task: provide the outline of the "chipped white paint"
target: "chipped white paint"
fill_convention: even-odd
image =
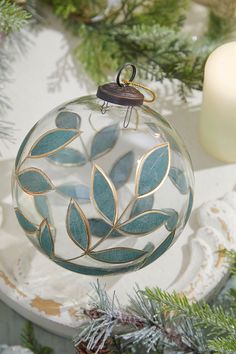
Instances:
[[[26,348],[24,348],[20,346],[14,346],[10,347],[6,345],[1,345],[0,348],[0,354],[32,354],[34,353],[30,350]]]
[[[200,299],[203,297],[208,297],[212,295],[216,289],[227,276],[229,266],[227,260],[221,252],[224,249],[229,249],[236,250],[236,192],[227,193],[222,199],[205,203],[198,209],[197,216],[199,227],[189,244],[191,254],[190,261],[196,263],[194,259],[197,255],[196,248],[200,247],[203,257],[197,273],[192,278],[188,286],[182,291],[187,294],[190,299]],[[190,265],[188,265],[185,272],[188,272]]]

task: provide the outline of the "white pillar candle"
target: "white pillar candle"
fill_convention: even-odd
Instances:
[[[203,94],[203,103],[200,118],[200,138],[203,145],[208,152],[220,160],[227,162],[236,162],[236,41],[234,41],[223,45],[215,50],[208,58],[205,68],[205,72]]]

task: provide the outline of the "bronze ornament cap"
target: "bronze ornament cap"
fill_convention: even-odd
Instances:
[[[97,97],[107,102],[108,102],[124,106],[140,106],[143,104],[144,100],[144,95],[134,87],[133,87],[129,85],[125,85],[119,86],[117,83],[113,82],[114,83],[109,83],[99,86],[97,92]]]

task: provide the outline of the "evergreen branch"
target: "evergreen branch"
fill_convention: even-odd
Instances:
[[[96,7],[90,8],[90,0],[85,10],[83,0],[76,1],[68,0],[59,6],[60,0],[43,0],[52,6],[56,14],[60,16],[73,31],[80,36],[80,43],[75,51],[75,55],[84,65],[88,73],[98,82],[104,81],[108,74],[127,61],[132,61],[140,67],[143,76],[156,80],[163,80],[164,78],[177,79],[190,90],[202,88],[203,68],[208,52],[203,55],[198,52],[194,52],[194,45],[192,41],[185,38],[178,31],[182,27],[189,1],[185,0],[178,1],[174,0],[123,0],[115,7],[108,8],[104,13],[104,0],[97,0]],[[187,93],[186,89],[182,88],[182,94]],[[99,16],[93,17],[100,12]]]
[[[142,292],[136,289],[136,296],[130,299],[130,306],[126,309],[122,309],[115,295],[110,299],[105,290],[98,283],[95,287],[97,297],[92,299],[91,309],[84,312],[91,319],[79,329],[80,331],[74,340],[75,346],[78,348],[86,343],[87,349],[96,353],[103,349],[110,339],[113,343],[112,348],[118,342],[121,349],[140,346],[147,352],[157,352],[161,353],[164,349],[181,351],[183,353],[205,354],[210,351],[207,345],[206,338],[201,328],[195,328],[194,323],[191,318],[180,316],[173,316],[171,312],[167,311],[165,304],[155,300],[151,300]]]
[[[23,34],[18,31],[27,23],[27,22],[31,16],[31,14],[21,6],[9,0],[4,0],[0,2],[0,80],[1,84],[0,91],[0,113],[3,113],[5,110],[10,108],[9,100],[5,96],[3,92],[4,88],[4,83],[10,81],[11,68],[11,64],[14,59],[15,55],[24,50],[25,48],[24,44],[25,42],[25,38]],[[0,138],[3,139],[13,141],[12,131],[13,133],[12,124],[1,120],[0,125]],[[28,4],[24,6],[28,9]]]
[[[115,37],[120,46],[120,47],[124,54],[123,61],[131,60],[134,61],[137,65],[142,67],[143,71],[146,72],[146,77],[151,75],[155,80],[163,80],[164,78],[173,79],[177,79],[191,89],[202,89],[203,75],[203,70],[206,58],[206,53],[200,53],[194,42],[189,40],[184,36],[171,29],[156,24],[154,25],[138,25],[131,28],[125,27],[116,30]]]
[[[218,353],[224,353],[231,354],[235,353],[236,347],[236,338],[232,336],[228,336],[225,338],[216,338],[212,340],[209,341],[209,345],[212,349],[213,350]]]
[[[30,14],[21,7],[17,5],[9,0],[2,0],[0,4],[0,32],[7,34],[14,31],[18,31],[25,25],[27,21],[31,16]]]
[[[38,342],[35,336],[32,323],[31,322],[27,322],[21,336],[22,342],[22,346],[29,349],[35,354],[53,354],[53,349],[49,348],[50,347],[43,346]]]
[[[210,10],[208,21],[208,28],[205,36],[211,40],[218,40],[221,38],[224,40],[229,37],[229,36],[232,32],[234,27],[234,22],[232,19],[219,17],[211,11]]]
[[[220,251],[223,252],[226,257],[227,255],[230,265],[230,270],[232,275],[235,276],[236,276],[236,252],[234,251],[224,250]]]
[[[170,294],[166,292],[162,291],[158,288],[156,288],[153,290],[147,288],[145,292],[146,296],[150,299],[155,301],[160,302],[165,306],[167,311],[172,311],[175,315],[182,316],[187,316],[193,319],[198,326],[209,329],[210,333],[215,336],[215,334],[224,336],[227,335],[232,335],[236,336],[236,319],[230,311],[226,313],[221,306],[215,307],[211,307],[207,304],[203,304],[195,303],[190,304],[190,303],[185,295],[180,296],[176,293]]]
[[[121,0],[115,5],[107,5],[106,0],[99,0],[95,2],[91,0],[67,0],[62,3],[60,0],[41,0],[52,6],[55,13],[64,20],[66,24],[74,33],[80,37],[80,43],[75,50],[75,55],[83,64],[88,73],[99,83],[105,80],[110,73],[114,71],[125,62],[130,61],[139,67],[140,76],[150,80],[162,81],[166,78],[179,81],[179,93],[183,99],[190,93],[192,89],[202,90],[204,65],[209,54],[214,49],[232,32],[232,24],[211,14],[209,18],[209,29],[205,36],[195,42],[190,37],[184,36],[181,32],[188,7],[189,0]]]
[[[186,15],[186,11],[188,8],[190,1],[188,0],[178,0],[180,1],[172,0],[160,0],[156,1],[151,1],[153,2],[148,1],[146,5],[143,4],[142,12],[135,14],[135,24],[144,24],[148,25],[153,24],[158,24],[161,26],[168,27],[171,29],[175,29],[177,30],[183,26]]]

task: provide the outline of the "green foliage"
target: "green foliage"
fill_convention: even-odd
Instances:
[[[109,34],[101,30],[96,31],[92,31],[84,25],[81,28],[80,33],[83,38],[81,45],[75,49],[75,56],[83,63],[85,68],[90,74],[97,82],[105,80],[106,76],[105,73],[109,70],[116,71],[120,64],[121,60],[119,51],[119,47],[112,34],[112,33]]]
[[[215,300],[215,304],[210,304],[203,302],[190,302],[184,294],[169,293],[157,288],[152,289],[147,288],[143,291],[136,289],[135,296],[130,297],[130,305],[126,308],[122,308],[115,296],[110,299],[105,289],[98,284],[95,285],[96,295],[91,302],[91,310],[86,310],[89,320],[80,330],[75,340],[76,347],[82,341],[87,344],[88,349],[101,349],[105,343],[110,343],[111,353],[122,353],[126,354],[141,353],[161,354],[177,352],[181,353],[208,354],[236,354],[236,289],[228,287],[228,291],[224,290]],[[235,273],[236,253],[232,251],[224,251],[228,255],[232,268],[233,273]],[[236,279],[232,278],[231,284],[235,284]]]
[[[26,348],[30,349],[34,354],[53,354],[53,350],[51,348],[44,346],[41,345],[37,340],[34,333],[33,326],[31,322],[27,322],[24,329],[21,337],[22,339],[22,345]]]
[[[31,15],[20,6],[16,5],[13,1],[7,0],[2,0],[0,3],[0,80],[1,84],[0,95],[0,113],[3,113],[5,109],[10,107],[8,99],[4,93],[4,83],[9,81],[10,76],[11,72],[11,63],[14,59],[17,51],[18,54],[23,42],[22,37],[18,32],[25,24],[31,16]],[[0,139],[12,141],[13,139],[13,131],[11,122],[5,122],[3,119],[0,124]],[[17,41],[15,40],[17,36]]]
[[[212,12],[210,12],[208,22],[208,29],[206,35],[210,40],[219,40],[220,38],[224,39],[228,37],[232,32],[233,22],[234,21],[228,18],[223,18],[216,15]]]
[[[65,23],[79,39],[79,43],[75,51],[75,55],[83,64],[86,70],[97,83],[104,81],[110,73],[114,71],[125,62],[131,61],[138,66],[141,77],[161,81],[166,78],[172,80],[177,80],[180,84],[180,93],[183,98],[193,89],[202,90],[204,64],[209,54],[223,39],[233,27],[223,25],[223,21],[211,15],[209,22],[209,30],[205,37],[195,42],[188,36],[184,36],[181,30],[183,26],[189,3],[189,0],[121,0],[115,5],[107,7],[107,0],[67,0],[63,2],[59,0],[42,0],[51,6],[56,14],[65,21]],[[215,30],[216,35],[212,36]]]
[[[234,318],[233,314],[225,312],[221,306],[215,307],[211,307],[207,304],[195,303],[190,304],[186,296],[180,296],[176,293],[170,294],[161,290],[157,288],[153,290],[147,288],[145,292],[146,296],[150,299],[161,303],[165,306],[167,311],[173,311],[175,316],[187,316],[195,321],[195,325],[202,327],[207,328],[212,335],[216,335],[220,336],[231,335],[236,336],[236,318]]]
[[[158,24],[153,25],[137,25],[133,27],[131,31],[127,26],[116,30],[116,37],[117,41],[123,49],[125,57],[124,61],[134,60],[145,75],[145,77],[161,81],[166,78],[179,80],[189,88],[202,89],[203,73],[203,69],[206,58],[204,54],[203,58],[198,52],[194,41],[188,39],[183,35],[176,32],[174,30],[163,27]]]
[[[7,34],[13,31],[19,31],[22,26],[26,24],[27,20],[32,16],[29,13],[19,6],[9,0],[4,0],[0,2],[0,31],[5,33],[6,34]]]
[[[59,0],[44,0],[47,4],[51,5],[55,14],[65,20],[69,19],[71,22],[74,19],[79,22],[84,23],[90,22],[92,17],[96,16],[98,14],[107,7],[107,0],[67,0],[63,1]]]
[[[149,25],[158,23],[160,26],[169,27],[175,29],[181,28],[184,22],[187,8],[188,10],[189,0],[178,0],[180,1],[172,0],[160,0],[156,1],[147,1],[145,5],[142,0],[142,11],[138,14],[134,14],[136,24],[144,24]]]
[[[231,265],[231,274],[234,276],[236,276],[236,252],[234,251],[223,251],[221,252],[225,252],[227,257],[228,257],[229,261]]]
[[[211,349],[217,353],[224,353],[231,354],[235,353],[236,347],[236,341],[235,337],[231,336],[229,336],[225,338],[217,338],[217,337],[214,339],[209,341],[209,345]]]

